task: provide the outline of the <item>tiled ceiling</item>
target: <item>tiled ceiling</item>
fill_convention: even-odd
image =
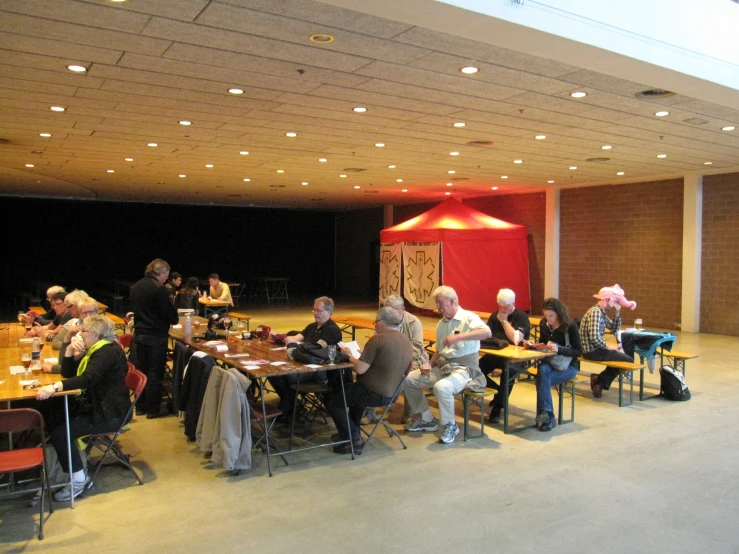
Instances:
[[[324,208],[347,208],[445,198],[447,192],[459,197],[538,190],[548,187],[653,180],[696,171],[723,171],[739,167],[739,130],[721,131],[723,127],[739,126],[739,111],[678,94],[653,101],[636,97],[639,92],[660,85],[634,83],[565,64],[378,17],[304,0],[0,0],[0,194],[131,201]],[[321,44],[308,40],[312,34],[331,34],[333,42]],[[83,75],[67,70],[70,63],[88,68]],[[469,76],[458,70],[467,65],[481,69]],[[574,91],[588,92],[584,98],[571,98]],[[602,163],[588,162],[588,158],[610,158]],[[229,94],[231,87],[244,90],[242,95]]]

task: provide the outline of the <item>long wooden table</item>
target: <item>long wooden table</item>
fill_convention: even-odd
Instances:
[[[231,306],[229,302],[221,300],[204,298],[201,296],[198,301],[200,305],[204,306],[204,314],[206,318],[212,314],[225,314]]]
[[[339,326],[342,332],[350,336],[352,340],[356,340],[356,329],[363,329],[374,330],[374,320],[366,318],[351,316],[339,316],[331,318]],[[436,341],[436,333],[435,329],[431,329],[423,328],[423,335],[424,347],[430,354]]]
[[[353,363],[339,363],[332,365],[322,365],[318,368],[312,368],[288,359],[285,349],[268,340],[239,340],[237,334],[231,334],[227,340],[228,352],[219,352],[214,348],[205,347],[195,331],[188,335],[182,329],[170,329],[170,337],[195,349],[206,353],[222,365],[232,366],[260,384],[260,398],[261,402],[269,476],[273,475],[271,459],[276,455],[281,456],[323,447],[350,443],[351,459],[355,458],[353,442],[349,440],[328,443],[273,453],[270,450],[269,425],[267,419],[267,410],[264,396],[265,382],[269,377],[276,377],[294,374],[308,374],[323,370],[353,369]],[[255,362],[257,360],[264,360],[268,363],[259,364],[259,368],[251,370],[244,367],[243,361]],[[348,429],[350,425],[343,379],[340,379]],[[228,354],[248,354],[248,357],[229,357]],[[283,362],[279,365],[273,365],[274,362]]]
[[[58,374],[45,373],[39,370],[32,372],[32,376],[10,374],[10,366],[16,366],[21,365],[20,358],[22,351],[30,351],[31,344],[18,342],[24,332],[24,328],[19,326],[15,323],[2,323],[0,327],[0,376],[0,402],[4,402],[9,410],[13,401],[35,400],[36,394],[36,388],[29,389],[22,386],[20,381],[37,378],[41,386],[51,384],[61,379]],[[64,405],[68,461],[68,467],[71,467],[71,444],[69,420],[68,398],[81,392],[80,390],[66,390],[54,394],[64,398]],[[41,363],[45,357],[58,357],[61,353],[52,349],[49,343],[44,342],[41,354]],[[70,493],[73,492],[72,472],[69,471],[69,483],[63,486],[70,486]],[[74,509],[74,494],[70,494],[71,498],[71,508]]]

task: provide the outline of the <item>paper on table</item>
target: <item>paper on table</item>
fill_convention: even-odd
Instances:
[[[317,364],[304,364],[304,367],[319,369],[322,367],[321,365]]]
[[[272,362],[271,365],[276,366],[286,365],[288,363],[284,361],[274,361],[276,362]]]
[[[58,358],[44,358],[43,362],[53,364],[58,364]]]
[[[281,346],[283,347],[278,347],[270,349],[273,351],[286,350],[287,347],[285,346]]]
[[[361,355],[357,341],[352,341],[348,343],[340,342],[338,343],[340,347],[348,347],[351,352],[352,357],[359,359]]]
[[[211,347],[219,345],[225,345],[225,342],[218,340],[212,340],[204,343],[203,342],[203,346],[207,347]]]
[[[258,365],[244,365],[245,369],[250,370],[258,370],[260,366]]]
[[[10,373],[11,375],[15,375],[22,374],[26,372],[26,369],[22,366],[10,366]]]
[[[2,385],[5,381],[6,380],[0,380],[0,385]]]
[[[182,325],[180,324],[179,324],[172,325],[172,328],[175,329],[181,329],[182,327]]]
[[[225,357],[228,358],[234,358],[247,357],[250,355],[247,353],[235,353],[231,354],[226,354]]]
[[[29,380],[20,380],[19,382],[22,387],[33,386],[36,384],[37,380],[36,379],[33,379]]]
[[[28,337],[26,338],[20,338],[19,341],[21,343],[32,343],[34,339],[33,337]]]
[[[228,346],[225,344],[217,344],[215,348],[217,352],[224,352],[228,351]]]

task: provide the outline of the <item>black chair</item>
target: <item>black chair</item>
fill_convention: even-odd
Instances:
[[[407,447],[399,433],[396,430],[385,423],[384,418],[392,405],[398,397],[402,388],[406,376],[408,372],[408,370],[402,377],[396,388],[391,400],[384,408],[382,412],[378,417],[371,432],[369,433],[360,426],[360,431],[366,435],[367,437],[365,444],[369,442],[374,435],[378,427],[382,425],[385,429],[390,437],[396,436],[405,450]],[[374,406],[366,406],[370,408]],[[408,369],[410,371],[410,365]]]
[[[263,434],[257,440],[253,442],[252,449],[259,447],[266,453],[267,431],[271,431],[276,419],[283,415],[283,411],[265,403],[265,412],[262,412],[261,403],[258,399],[248,399],[250,406],[250,411],[252,419],[256,422]],[[280,453],[280,451],[270,437],[268,447],[275,452]],[[287,467],[288,463],[286,459],[281,453],[280,456]]]

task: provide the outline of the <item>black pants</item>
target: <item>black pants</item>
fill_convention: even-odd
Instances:
[[[347,420],[341,390],[334,391],[327,400],[326,406],[333,420],[342,440],[349,440],[357,441],[361,439],[360,428],[360,421],[364,413],[365,408],[385,406],[392,401],[392,397],[384,397],[370,390],[358,383],[347,383],[345,387],[346,401],[349,411],[349,422],[350,428],[347,428]]]
[[[583,355],[586,360],[599,361],[611,361],[634,362],[633,358],[624,353],[614,350],[600,348]],[[618,374],[618,369],[608,366],[598,376],[598,382],[601,386],[603,390],[609,390],[611,384]]]
[[[505,362],[504,358],[490,354],[486,354],[479,360],[479,366],[481,370],[486,377],[486,386],[497,391],[492,401],[493,410],[500,410],[504,408],[504,403],[503,396],[500,394],[501,386],[492,379],[492,374],[494,370],[499,369],[503,370]],[[518,362],[509,363],[509,379],[508,396],[510,397],[515,381],[515,377],[526,368],[526,364]],[[501,382],[504,376],[501,374]]]
[[[157,413],[161,410],[162,388],[162,381],[165,370],[168,340],[166,336],[162,337],[149,335],[135,335],[136,349],[138,364],[137,368],[147,376],[147,383],[143,395],[138,404],[144,406],[147,414]]]

